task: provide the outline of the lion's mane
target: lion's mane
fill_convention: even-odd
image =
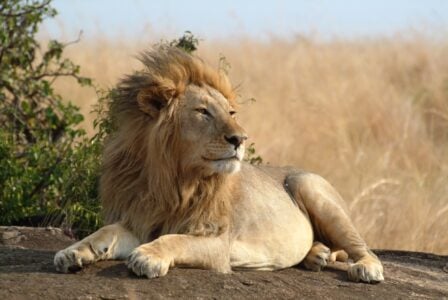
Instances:
[[[106,223],[121,222],[144,242],[166,233],[187,233],[201,235],[218,234],[227,228],[233,185],[229,179],[223,175],[215,175],[208,178],[199,178],[194,174],[185,172],[179,168],[180,148],[178,144],[179,130],[178,114],[180,109],[179,98],[184,92],[187,85],[192,84],[200,86],[208,85],[219,91],[234,105],[234,92],[226,76],[210,67],[198,58],[173,47],[167,47],[145,52],[139,57],[144,66],[144,70],[126,77],[119,83],[111,101],[110,115],[116,128],[106,144],[103,156],[103,168],[100,183],[100,192],[103,208],[103,212]],[[150,100],[163,106],[159,116],[153,117],[146,113],[141,98]]]

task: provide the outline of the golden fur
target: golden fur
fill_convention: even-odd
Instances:
[[[228,193],[232,185],[219,174],[205,180],[193,177],[179,170],[176,159],[182,150],[176,142],[179,134],[178,106],[178,96],[184,93],[187,85],[192,84],[200,86],[208,85],[219,91],[235,106],[235,94],[226,76],[214,70],[199,59],[175,48],[164,48],[158,51],[146,52],[140,58],[146,69],[127,77],[119,85],[112,103],[111,118],[122,125],[107,144],[104,153],[104,167],[101,179],[101,195],[106,224],[121,221],[143,240],[151,240],[151,235],[156,236],[169,233],[190,233],[200,235],[222,232],[228,224],[226,220],[231,202]],[[146,98],[165,98],[168,102],[165,115],[158,121],[149,121],[143,105],[138,102],[142,89]],[[172,188],[179,185],[179,189]]]
[[[109,224],[81,241],[57,253],[54,260],[57,270],[65,273],[73,266],[80,266],[104,259],[128,259],[127,265],[134,273],[152,278],[166,275],[170,267],[179,266],[199,267],[227,273],[234,269],[274,270],[289,267],[302,262],[308,269],[319,270],[332,260],[350,257],[356,262],[348,267],[348,278],[355,281],[376,282],[383,280],[383,269],[380,261],[369,249],[356,230],[343,209],[342,199],[332,186],[320,176],[291,168],[256,167],[241,162],[247,136],[234,117],[236,103],[232,88],[225,76],[205,65],[201,60],[178,49],[167,47],[144,53],[141,58],[146,70],[126,77],[117,88],[111,107],[111,115],[117,129],[106,144],[100,188],[105,220]]]

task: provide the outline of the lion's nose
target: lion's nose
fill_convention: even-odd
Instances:
[[[247,136],[245,135],[233,135],[229,136],[224,136],[226,141],[231,144],[235,146],[235,150],[236,149],[247,139]]]

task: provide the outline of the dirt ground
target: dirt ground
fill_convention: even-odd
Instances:
[[[188,269],[172,269],[166,277],[149,280],[137,277],[130,273],[122,262],[117,261],[99,262],[76,273],[68,274],[57,274],[52,264],[54,252],[74,242],[58,228],[0,227],[0,299],[163,299],[170,298],[193,299],[227,299],[231,298],[284,299],[300,298],[313,299],[343,299],[364,298],[387,299],[408,299],[413,298],[448,299],[448,256],[439,256],[425,253],[381,250],[375,251],[384,262],[385,272],[385,282],[376,285],[348,282],[345,271],[327,270],[318,273],[307,271],[300,266],[275,272],[236,272],[226,275],[204,270]]]

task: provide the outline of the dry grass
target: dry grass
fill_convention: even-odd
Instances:
[[[274,165],[292,164],[320,174],[334,184],[349,204],[350,213],[357,227],[372,247],[377,248],[416,250],[448,254],[448,39],[439,40],[416,34],[387,38],[322,42],[312,38],[298,38],[293,41],[273,40],[264,43],[245,39],[229,41],[202,42],[199,54],[212,64],[218,65],[219,53],[223,53],[231,64],[230,77],[234,83],[241,84],[240,92],[243,103],[240,119],[264,160]],[[95,43],[84,41],[68,50],[68,56],[81,65],[84,74],[90,76],[103,86],[112,86],[120,76],[139,66],[132,56],[149,45],[138,42],[118,42],[102,40]],[[73,83],[60,82],[59,87],[63,95],[77,103],[86,113],[95,101],[95,94],[79,90]],[[244,101],[254,96],[256,102]]]

